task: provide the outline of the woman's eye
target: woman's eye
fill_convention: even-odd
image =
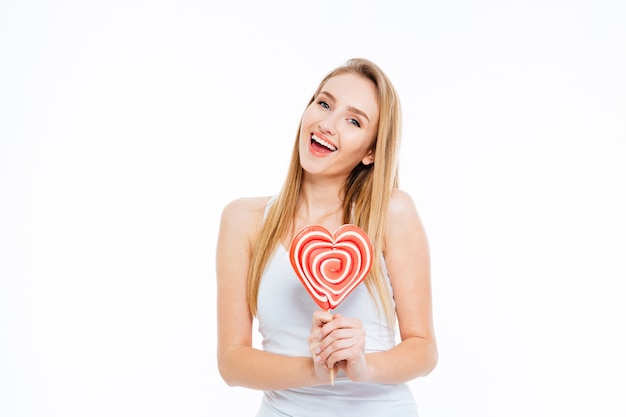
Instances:
[[[320,106],[326,109],[330,109],[330,107],[327,103],[323,101],[320,101],[318,102]]]
[[[358,127],[360,127],[361,126],[359,122],[355,119],[349,119],[349,122],[354,125]]]

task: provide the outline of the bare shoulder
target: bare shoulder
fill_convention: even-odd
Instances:
[[[417,210],[412,196],[406,192],[400,189],[396,189],[392,194],[389,204],[388,213],[388,221],[393,222],[401,221],[406,218],[406,216],[412,217],[414,216],[418,217]]]
[[[270,197],[243,197],[231,201],[223,208],[222,215],[223,219],[230,219],[234,218],[235,220],[244,221],[251,217],[256,217],[264,212],[266,206],[270,199]]]
[[[387,245],[393,241],[404,240],[409,235],[420,240],[425,239],[425,231],[423,227],[421,219],[414,201],[410,194],[397,188],[393,193],[390,200],[387,217],[387,221],[385,235]]]
[[[224,206],[221,216],[221,229],[230,233],[234,233],[240,236],[246,234],[249,236],[256,231],[262,220],[266,206],[271,197],[245,197],[233,200]]]

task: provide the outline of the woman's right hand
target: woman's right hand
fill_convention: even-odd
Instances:
[[[322,310],[316,310],[313,315],[313,321],[309,338],[309,347],[313,360],[316,375],[323,381],[330,381],[330,367],[329,369],[325,361],[321,361],[319,358],[321,338],[322,338],[322,327],[327,323],[333,319],[333,315],[330,312]]]

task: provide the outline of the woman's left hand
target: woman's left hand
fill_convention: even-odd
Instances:
[[[366,379],[368,373],[368,369],[365,354],[365,346],[366,336],[365,331],[360,320],[353,318],[344,317],[339,314],[335,314],[332,320],[327,322],[321,327],[320,336],[321,339],[318,347],[317,358],[320,362],[325,362],[329,368],[335,366],[346,374],[352,381],[362,381]]]

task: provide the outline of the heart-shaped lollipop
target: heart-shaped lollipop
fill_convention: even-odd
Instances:
[[[291,243],[290,250],[290,261],[296,274],[316,303],[324,310],[334,309],[362,282],[370,270],[372,265],[373,250],[368,235],[356,225],[346,224],[339,227],[333,235],[324,227],[317,225],[306,227],[295,236]]]

